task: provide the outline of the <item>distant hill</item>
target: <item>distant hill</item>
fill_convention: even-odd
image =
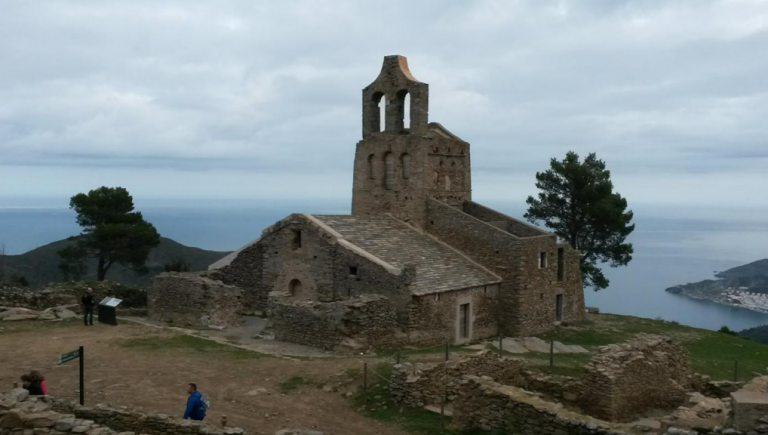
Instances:
[[[107,279],[123,284],[140,286],[148,284],[151,278],[165,270],[165,265],[179,259],[184,260],[189,266],[191,271],[197,271],[206,270],[209,265],[229,254],[229,252],[211,251],[186,246],[167,238],[161,237],[159,246],[151,250],[146,264],[150,272],[140,277],[133,271],[118,264],[113,265],[107,273]],[[56,252],[76,242],[65,239],[54,242],[19,255],[12,255],[0,256],[0,267],[6,278],[13,275],[26,278],[33,285],[41,285],[51,282],[63,281],[63,277],[58,267],[60,261]],[[83,280],[96,280],[96,260],[87,261],[88,269]]]
[[[741,266],[735,267],[725,271],[717,273],[715,276],[719,278],[750,278],[762,275],[763,276],[768,277],[768,259],[763,259]]]

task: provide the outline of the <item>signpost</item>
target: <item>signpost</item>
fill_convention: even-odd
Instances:
[[[84,347],[80,346],[78,350],[71,351],[64,354],[59,355],[57,362],[58,365],[71,361],[75,359],[79,359],[79,370],[80,392],[80,405],[84,405]]]

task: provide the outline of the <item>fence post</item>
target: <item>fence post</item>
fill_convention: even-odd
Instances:
[[[553,367],[553,363],[554,345],[554,340],[552,337],[550,344],[550,367]]]
[[[449,357],[449,342],[446,342],[445,349],[445,361],[448,361]]]
[[[363,378],[363,390],[366,403],[368,401],[367,386],[367,380],[368,366],[367,362],[364,363]]]
[[[737,382],[738,376],[738,360],[734,360],[734,370],[733,381],[736,382]]]

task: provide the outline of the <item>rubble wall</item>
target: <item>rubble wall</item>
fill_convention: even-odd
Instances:
[[[148,294],[148,315],[149,319],[172,323],[172,325],[192,328],[225,327],[239,326],[242,303],[242,292],[239,288],[193,273],[182,273],[171,272],[161,274],[153,278],[153,285]]]
[[[459,431],[480,430],[502,433],[536,435],[609,435],[622,434],[610,423],[565,410],[560,404],[545,401],[528,392],[517,387],[502,385],[487,378],[468,375],[461,380],[458,397],[454,405],[453,427]]]
[[[394,365],[392,374],[390,392],[394,401],[410,407],[421,407],[432,404],[440,404],[445,396],[448,402],[454,401],[457,397],[463,376],[468,374],[489,377],[501,383],[518,385],[523,382],[521,373],[522,363],[518,360],[503,358],[490,351],[484,351],[477,355],[451,360],[443,364],[414,364],[409,363]]]
[[[610,421],[627,421],[649,410],[656,409],[671,409],[682,405],[685,401],[689,383],[689,358],[688,353],[683,346],[666,337],[642,334],[638,334],[635,338],[626,342],[602,347],[585,367],[585,374],[583,378],[584,392],[579,401],[580,405],[588,414]]]
[[[286,293],[273,292],[269,296],[269,314],[275,339],[282,341],[297,343],[325,349],[332,349],[342,346],[353,348],[385,348],[394,347],[402,337],[399,331],[395,306],[388,298],[376,295],[367,295],[330,303],[297,300]]]

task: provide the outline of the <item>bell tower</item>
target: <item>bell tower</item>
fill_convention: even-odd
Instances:
[[[357,143],[354,168],[352,214],[375,215],[390,214],[397,218],[423,228],[426,218],[426,199],[431,197],[458,207],[466,200],[471,200],[471,186],[469,144],[451,133],[439,124],[428,122],[429,95],[428,84],[418,81],[410,72],[406,58],[398,55],[385,56],[381,71],[375,81],[362,90],[362,140]],[[406,125],[406,113],[410,114],[410,124]],[[382,110],[384,123],[381,128]],[[409,107],[405,104],[410,99]]]

